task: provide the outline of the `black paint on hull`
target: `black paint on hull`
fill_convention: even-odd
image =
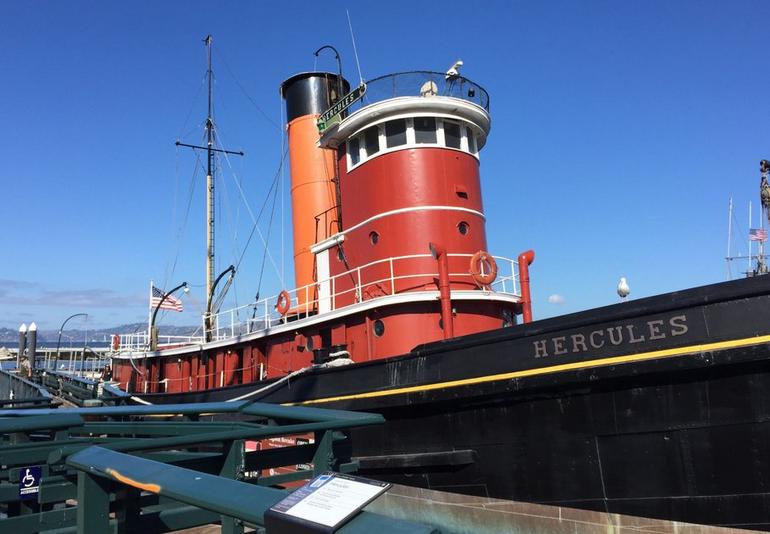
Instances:
[[[253,399],[281,403],[309,403],[314,406],[380,412],[389,420],[385,426],[354,431],[352,444],[366,474],[397,482],[443,490],[691,522],[770,529],[770,280],[768,276],[703,287],[418,347],[412,353],[388,360],[312,371]],[[251,384],[196,393],[143,396],[151,402],[182,402],[226,400],[263,386]]]

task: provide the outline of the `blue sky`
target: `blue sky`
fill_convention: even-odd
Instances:
[[[215,45],[216,117],[224,143],[248,155],[230,160],[253,211],[259,210],[278,166],[281,149],[279,84],[285,77],[314,67],[313,50],[327,43],[340,49],[347,78],[358,80],[344,8],[350,8],[364,78],[416,69],[444,71],[459,57],[465,62],[462,73],[490,92],[493,127],[481,164],[488,239],[492,253],[512,257],[529,248],[537,250],[532,272],[535,317],[544,317],[616,302],[615,286],[620,275],[628,278],[634,298],[724,280],[728,197],[734,196],[739,227],[747,233],[747,202],[756,198],[759,159],[770,157],[770,66],[767,58],[769,2],[569,2],[405,2],[338,4],[311,2],[5,2],[0,37],[0,118],[3,259],[0,263],[0,327],[34,320],[43,328],[56,328],[70,313],[87,312],[93,328],[146,320],[149,279],[169,287],[186,279],[194,286],[185,313],[164,316],[165,323],[195,324],[204,298],[203,184],[199,173],[186,229],[180,233],[195,163],[194,153],[174,147],[175,139],[200,143],[206,102],[201,87],[205,69],[204,35],[212,33]],[[231,173],[220,184],[220,197],[219,270],[236,260],[252,226]],[[282,211],[280,198],[270,244],[277,270],[268,262],[260,293],[266,297],[281,288],[280,274],[292,281],[287,188]],[[263,247],[255,241],[245,255],[231,303],[245,304],[255,294]],[[321,56],[318,68],[335,69],[331,56]]]

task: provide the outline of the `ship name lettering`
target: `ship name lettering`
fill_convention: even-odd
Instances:
[[[554,355],[561,355],[565,354],[569,351],[563,347],[566,340],[566,336],[561,336],[552,339],[554,347]]]
[[[628,324],[610,327],[583,333],[578,333],[533,341],[534,353],[535,358],[564,355],[570,353],[584,353],[589,351],[589,344],[591,349],[600,349],[607,345],[618,346],[624,344],[634,344],[684,335],[689,331],[686,315],[682,314],[665,319],[650,320],[641,325],[635,324]]]
[[[595,341],[594,336],[598,336],[601,335],[603,339],[604,333],[603,329],[598,331],[594,331],[589,334],[590,343],[593,348],[600,348],[604,346],[605,342],[602,338],[602,340],[600,344],[599,343]]]
[[[585,336],[582,334],[574,334],[571,336],[572,342],[573,347],[572,352],[588,351],[585,341]],[[583,347],[578,351],[578,346]]]
[[[644,335],[642,335],[638,337],[634,337],[635,333],[635,326],[633,325],[626,325],[629,335],[629,343],[637,343],[645,341],[645,339]]]
[[[654,320],[652,321],[648,321],[647,323],[649,330],[649,339],[652,340],[663,339],[667,336],[661,332],[660,327],[664,324],[664,320]]]
[[[688,331],[688,326],[685,324],[687,319],[685,315],[681,315],[670,318],[669,324],[672,328],[671,333],[672,336],[677,336],[686,334]]]

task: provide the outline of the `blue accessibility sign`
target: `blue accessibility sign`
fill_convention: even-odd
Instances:
[[[39,493],[40,487],[40,483],[42,476],[42,468],[39,466],[23,467],[19,474],[19,498],[22,500],[36,499]]]

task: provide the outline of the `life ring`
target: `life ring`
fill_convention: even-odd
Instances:
[[[496,279],[497,273],[497,266],[495,260],[488,252],[480,250],[473,255],[470,261],[470,273],[475,282],[481,286],[486,286],[491,284]],[[485,264],[488,268],[487,272],[482,273],[482,268]]]
[[[120,336],[118,335],[112,335],[112,342],[111,344],[113,351],[118,351],[120,347]]]
[[[283,290],[279,293],[275,307],[275,308],[281,316],[285,316],[289,310],[290,306],[290,298],[289,293],[285,290]]]

